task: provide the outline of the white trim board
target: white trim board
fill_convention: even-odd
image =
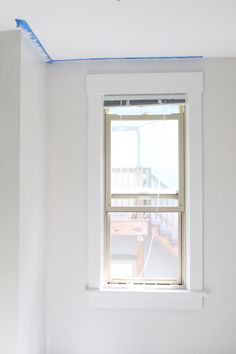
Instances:
[[[202,73],[196,72],[191,73],[172,73],[136,74],[94,75],[87,75],[87,95],[99,95],[130,94],[172,94],[176,93],[181,94],[196,94],[202,92]]]

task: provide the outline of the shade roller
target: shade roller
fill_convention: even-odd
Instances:
[[[104,101],[104,107],[110,107],[131,106],[136,106],[155,105],[176,104],[185,104],[186,102],[186,96],[184,95],[150,95],[146,96],[142,95],[137,95],[133,96],[105,96]]]

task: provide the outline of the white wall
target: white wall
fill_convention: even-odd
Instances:
[[[20,102],[20,40],[19,33],[15,32],[0,32],[0,353],[9,354],[15,354],[17,349],[18,337],[18,288],[19,282],[18,271],[19,252],[18,254],[19,240],[18,236],[19,222],[19,148]]]
[[[235,354],[236,350],[235,330],[236,326],[235,275],[236,261],[235,252],[236,244],[234,219],[236,194],[235,185],[236,176],[235,139],[236,124],[234,104],[236,92],[236,59],[208,60],[201,62],[185,62],[79,63],[45,66],[25,42],[21,43],[19,31],[0,32],[0,238],[0,354],[45,354],[45,320],[47,321],[47,354],[58,354]],[[87,103],[85,81],[87,73],[108,73],[192,71],[204,70],[203,118],[204,202],[204,276],[205,288],[208,293],[203,312],[89,309],[85,289],[87,281],[87,157]],[[45,257],[44,245],[45,239],[45,210],[48,214],[47,269],[47,311],[45,319],[44,297]],[[45,163],[46,129],[48,133],[48,161],[47,208],[45,209]],[[49,76],[49,127],[46,122],[46,101],[47,69]],[[18,331],[20,335],[20,349],[18,350]]]
[[[45,154],[46,120],[46,65],[38,56],[21,35],[19,31],[0,32],[0,163],[0,321],[0,354],[45,354],[45,246],[44,242],[45,236],[45,172],[46,158]]]
[[[236,59],[222,59],[198,62],[190,61],[137,62],[57,64],[49,67],[49,139],[48,232],[47,311],[47,354],[54,354],[174,354],[236,354],[236,306],[235,295],[236,291],[235,274],[236,263],[235,250],[236,246],[234,214],[236,210],[235,201],[236,160],[234,154],[236,147],[235,133],[236,129],[235,109],[236,83]],[[172,71],[204,71],[203,123],[203,154],[204,168],[203,172],[204,190],[204,284],[208,293],[203,311],[162,311],[90,309],[85,289],[87,280],[87,185],[87,103],[85,82],[87,73],[169,72]]]
[[[45,354],[45,348],[45,261],[45,176],[46,156],[45,152],[46,142],[46,97],[47,91],[46,64],[27,40],[22,35],[21,42],[21,89],[20,150],[20,227],[19,231],[20,243],[20,287],[19,291],[20,311],[20,354]]]

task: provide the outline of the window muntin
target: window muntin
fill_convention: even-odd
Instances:
[[[105,244],[105,284],[183,284],[182,263],[184,208],[184,121],[183,106],[178,106],[175,114],[168,104],[161,110],[157,105],[157,114],[153,106],[149,114],[143,114],[143,109],[138,106],[132,107],[136,115],[132,115],[132,108],[128,108],[130,114],[114,114],[116,109],[105,110],[105,156],[106,181],[105,186],[105,227],[106,231]],[[123,106],[123,113],[127,112]]]

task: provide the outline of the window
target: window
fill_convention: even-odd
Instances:
[[[203,296],[202,271],[202,163],[201,110],[202,73],[155,73],[149,74],[88,75],[87,80],[88,106],[88,288],[89,304],[93,307],[153,308],[164,309],[201,309]],[[179,97],[185,102],[178,102],[176,111],[162,112],[159,104],[152,104],[154,111],[145,114],[148,105],[144,102],[135,105],[139,112],[129,107],[118,107],[122,114],[115,111],[117,107],[108,107],[118,97],[122,106],[122,100],[131,102],[130,97],[146,99],[155,96],[168,98],[168,96]],[[177,262],[164,262],[158,266],[154,264],[148,254],[150,248],[153,257],[155,248],[152,244],[158,240],[167,241],[177,255]],[[166,137],[164,141],[168,148],[163,149],[163,175],[160,176],[160,146],[153,136],[164,129]],[[144,145],[144,126],[154,125],[148,142],[149,150]],[[116,148],[122,139],[124,147],[129,141],[129,149],[126,155]],[[165,165],[170,159],[168,154],[172,155],[171,171],[172,179],[168,178],[169,172]],[[104,140],[110,157],[105,159]],[[124,185],[118,181],[122,178],[127,179]],[[127,183],[128,175],[130,179],[137,182]],[[104,120],[104,103],[105,102],[106,118]],[[136,163],[131,166],[131,159]],[[157,159],[151,159],[155,154]]]
[[[183,275],[184,214],[184,98],[160,96],[145,97],[128,97],[105,97],[105,177],[105,251],[104,280],[106,285],[160,285],[184,285]]]

